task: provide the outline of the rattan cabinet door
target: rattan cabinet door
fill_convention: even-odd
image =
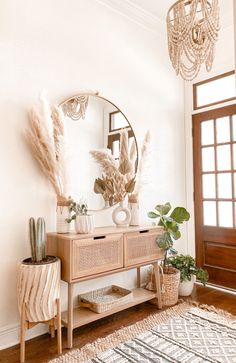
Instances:
[[[124,267],[123,256],[123,234],[111,234],[106,236],[96,236],[92,238],[76,240],[73,240],[72,270],[72,279],[76,279],[81,277],[93,275],[112,270]]]
[[[157,236],[163,232],[159,230],[146,230],[144,231],[135,232],[129,233],[124,234],[124,258],[125,266],[130,266],[155,260],[156,259],[163,259],[163,251],[157,246],[156,239]]]

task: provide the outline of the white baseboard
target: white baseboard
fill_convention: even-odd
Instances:
[[[0,350],[19,344],[19,339],[20,333],[19,335],[20,330],[20,326],[18,325],[10,325],[0,328]],[[28,340],[38,336],[46,333],[48,330],[47,326],[43,325],[44,324],[39,324],[31,329],[26,331],[26,340]]]

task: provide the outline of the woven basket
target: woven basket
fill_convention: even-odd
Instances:
[[[175,305],[178,301],[178,294],[180,279],[180,271],[176,269],[173,267],[166,267],[162,269],[161,270],[161,290],[162,301],[164,306],[168,306]]]
[[[175,305],[178,301],[178,294],[180,279],[180,271],[174,268],[175,267],[168,266],[170,267],[165,267],[164,269],[160,267],[161,273],[161,294],[163,306],[170,306]],[[156,291],[156,287],[155,278],[153,270],[153,268],[151,268],[148,272],[146,289],[153,291]],[[157,303],[157,299],[153,299],[151,302],[155,304]]]
[[[102,313],[112,309],[122,304],[128,303],[132,297],[132,291],[123,288],[115,285],[111,285],[103,288],[86,293],[78,296],[79,300],[79,307],[86,307],[93,311],[97,313]]]

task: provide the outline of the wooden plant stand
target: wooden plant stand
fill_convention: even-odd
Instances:
[[[45,323],[49,325],[51,336],[55,337],[55,319],[57,323],[58,353],[62,353],[61,338],[61,322],[60,299],[60,270],[61,260],[52,256],[52,262],[33,263],[27,259],[18,265],[17,284],[17,290],[18,306],[20,314],[20,361],[25,362],[25,338],[26,330],[31,328],[39,323]]]
[[[57,346],[58,354],[62,354],[62,349],[61,328],[61,318],[60,299],[57,299],[56,302],[57,308],[57,312],[56,317],[51,319],[47,321],[35,322],[30,322],[26,320],[26,307],[24,302],[22,305],[20,321],[20,362],[23,363],[25,362],[25,338],[26,330],[30,329],[31,328],[40,323],[44,323],[48,325],[50,330],[51,337],[54,338],[55,336],[55,319],[57,323]]]
[[[47,236],[47,253],[60,257],[62,264],[62,280],[68,283],[68,310],[62,313],[62,323],[67,329],[67,347],[72,349],[73,343],[73,330],[76,328],[136,305],[157,298],[158,302],[158,309],[162,308],[160,280],[158,261],[163,260],[164,256],[163,251],[157,246],[156,237],[162,233],[163,229],[159,227],[146,226],[121,228],[111,227],[96,228],[94,232],[90,234],[63,234],[49,233]],[[86,308],[74,306],[73,299],[73,290],[74,284],[84,281],[125,271],[131,270],[136,268],[137,274],[137,288],[133,290],[133,295],[130,301],[103,313],[98,314]],[[153,265],[157,292],[147,290],[141,287],[141,266]]]

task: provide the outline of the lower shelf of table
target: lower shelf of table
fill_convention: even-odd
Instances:
[[[156,293],[142,288],[138,288],[134,290],[133,291],[133,295],[131,301],[125,304],[123,304],[115,308],[100,314],[95,313],[90,310],[87,308],[75,308],[73,311],[73,328],[76,328],[97,320],[123,310],[150,300],[156,297]],[[62,313],[62,324],[67,327],[68,326],[67,311],[66,311]]]

